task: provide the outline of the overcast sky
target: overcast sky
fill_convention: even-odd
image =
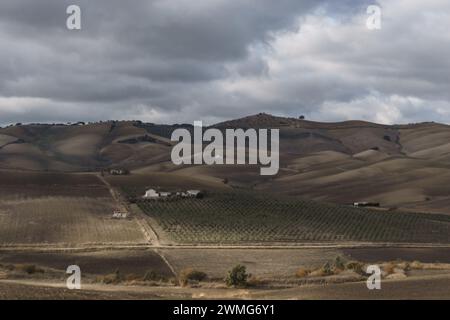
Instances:
[[[191,122],[199,119],[211,123],[261,112],[287,116],[305,115],[309,120],[334,121],[360,119],[389,124],[428,121],[450,122],[450,0],[319,1],[315,0],[91,0],[0,0],[0,124],[19,122],[51,122],[84,120],[133,119],[161,123]],[[82,12],[82,30],[72,32],[66,28],[66,7],[71,4],[80,5]],[[382,9],[381,30],[368,30],[366,7],[377,3]]]

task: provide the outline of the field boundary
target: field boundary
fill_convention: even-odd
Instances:
[[[0,245],[0,252],[5,251],[36,251],[49,252],[53,251],[57,252],[86,251],[109,250],[150,249],[197,249],[201,250],[206,249],[238,249],[236,250],[248,249],[275,250],[284,249],[288,250],[293,249],[349,249],[358,248],[362,249],[369,248],[394,248],[423,249],[450,248],[450,244],[416,244],[412,243],[408,244],[396,243],[362,243],[330,244],[317,244],[277,245],[191,245],[164,245],[156,246],[145,244],[138,244],[122,245],[118,244],[104,245],[90,245],[74,247],[67,246],[41,245]]]

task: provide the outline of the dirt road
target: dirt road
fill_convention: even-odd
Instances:
[[[0,280],[0,299],[169,299],[283,299],[311,300],[316,299],[335,299],[339,300],[360,299],[366,300],[377,299],[450,299],[450,275],[437,275],[397,280],[383,280],[381,290],[368,290],[364,282],[337,284],[301,286],[295,288],[276,290],[193,288],[167,287],[147,287],[115,285],[90,284],[83,286],[81,291],[66,290],[63,283],[51,283],[23,280]]]

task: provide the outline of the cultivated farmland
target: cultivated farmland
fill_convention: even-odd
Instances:
[[[117,205],[111,197],[108,190],[96,176],[87,174],[60,174],[4,171],[0,183],[0,245],[41,245],[54,244],[72,246],[80,246],[90,244],[131,243],[144,243],[145,239],[135,219],[126,219],[118,220],[112,219],[112,213]]]
[[[66,243],[75,245],[93,243],[144,242],[143,236],[139,233],[135,220],[114,220],[110,218],[113,207],[107,200],[75,197],[50,197],[31,200],[24,199],[12,201],[0,201],[0,242],[4,244],[29,244]]]
[[[140,208],[150,217],[157,221],[164,233],[175,242],[191,244],[206,243],[226,244],[247,243],[291,243],[359,241],[364,242],[440,243],[450,243],[450,216],[363,209],[346,206],[299,200],[292,197],[277,197],[246,192],[211,193],[205,199],[183,199],[167,201],[148,201],[139,203]]]
[[[172,272],[160,255],[151,249],[139,249],[131,250],[103,250],[72,252],[44,252],[22,251],[0,251],[0,265],[17,264],[32,264],[46,269],[50,268],[57,271],[65,272],[68,266],[74,264],[80,266],[84,274],[95,275],[104,275],[113,273],[118,270],[124,275],[131,274],[139,276],[144,276],[146,272],[153,271],[160,275],[167,277],[173,277]]]

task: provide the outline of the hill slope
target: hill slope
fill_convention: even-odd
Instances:
[[[211,126],[223,130],[227,128],[280,128],[280,173],[274,177],[260,177],[258,166],[174,166],[170,160],[171,143],[170,138],[172,131],[180,127],[193,130],[190,124],[172,125],[162,125],[132,121],[113,121],[81,125],[20,125],[0,129],[0,168],[7,169],[50,171],[96,171],[108,167],[126,167],[138,174],[148,174],[169,172],[180,177],[180,181],[187,181],[186,176],[216,183],[226,179],[230,186],[246,187],[273,193],[289,194],[304,198],[344,203],[359,201],[376,201],[385,206],[396,206],[427,211],[446,212],[450,201],[450,126],[434,123],[427,123],[389,126],[360,121],[349,121],[337,123],[324,123],[260,114],[221,123]]]

